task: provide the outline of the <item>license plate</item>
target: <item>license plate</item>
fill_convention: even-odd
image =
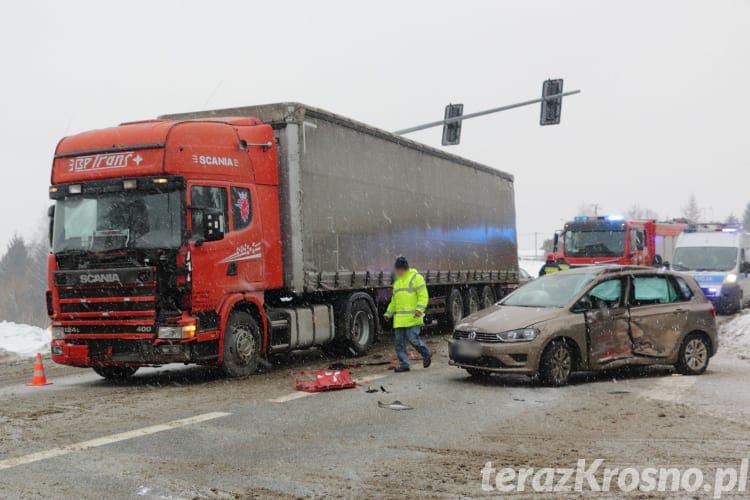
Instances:
[[[459,356],[463,357],[467,357],[476,358],[481,356],[481,344],[474,342],[459,342],[456,346],[456,351]]]

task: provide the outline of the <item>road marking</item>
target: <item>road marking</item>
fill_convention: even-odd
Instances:
[[[182,419],[176,420],[162,424],[152,426],[102,437],[62,447],[57,447],[44,451],[0,461],[0,470],[7,469],[65,455],[76,452],[107,445],[126,440],[149,435],[198,423],[231,415],[231,413],[219,412],[213,412]]]
[[[283,403],[319,394],[319,392],[312,392],[297,391],[272,399],[266,400],[273,403]],[[387,375],[374,375],[374,376],[358,378],[352,380],[359,385],[367,385],[371,381],[382,379],[387,377]]]
[[[675,375],[658,379],[652,387],[642,392],[641,395],[648,398],[668,402],[678,402],[682,400],[684,395],[697,381],[698,376],[685,376]]]

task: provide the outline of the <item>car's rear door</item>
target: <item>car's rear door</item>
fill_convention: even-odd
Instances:
[[[674,277],[667,274],[636,274],[631,277],[630,311],[631,333],[634,355],[658,358],[668,357],[673,352],[684,333],[688,323],[689,307],[689,299],[685,297]]]
[[[629,316],[626,303],[628,280],[624,278],[613,278],[596,284],[587,294],[593,307],[586,314],[586,319],[590,361],[592,365],[599,366],[605,365],[613,361],[633,356],[629,331]]]

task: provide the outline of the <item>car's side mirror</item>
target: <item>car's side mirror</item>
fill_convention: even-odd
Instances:
[[[223,239],[225,234],[225,223],[223,214],[210,211],[204,211],[203,240],[207,242],[212,241],[217,241]]]
[[[578,313],[584,313],[589,311],[593,309],[593,303],[589,296],[583,296],[573,307],[571,312]]]
[[[740,269],[741,273],[746,274],[750,273],[750,262],[743,262],[741,265]]]
[[[671,265],[672,264],[668,261],[663,261],[662,263],[662,267],[669,269]]]

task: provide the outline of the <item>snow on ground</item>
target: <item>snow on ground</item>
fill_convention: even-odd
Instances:
[[[45,353],[49,352],[49,346],[51,339],[50,333],[46,330],[38,327],[10,322],[2,321],[0,324],[0,352],[5,351],[17,354],[21,356],[34,356],[38,352]]]
[[[750,313],[745,313],[738,316],[726,323],[720,326],[719,341],[719,353],[728,353],[742,359],[750,359]]]

